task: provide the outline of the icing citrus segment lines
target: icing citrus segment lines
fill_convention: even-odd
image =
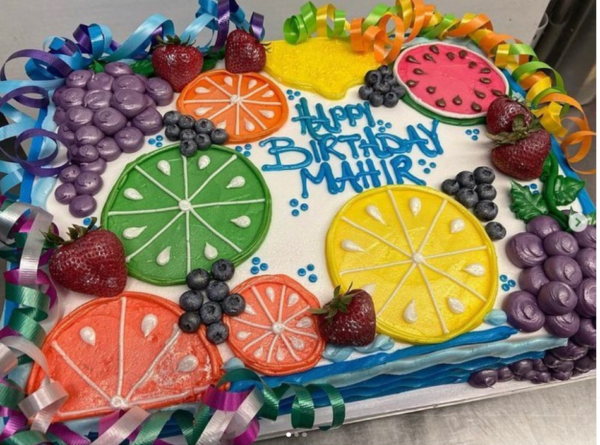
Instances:
[[[210,184],[210,182],[224,170],[228,166],[237,159],[237,155],[232,155],[229,159],[210,175],[189,198],[188,201],[192,201],[206,186]]]
[[[404,284],[409,276],[412,272],[416,266],[414,262],[409,269],[407,271],[399,282],[398,284],[377,313],[378,316],[383,313],[391,301],[393,300]]]
[[[425,256],[425,259],[432,259],[439,258],[467,253],[478,251],[486,250],[486,246],[479,246],[477,247],[476,247],[464,249],[448,252],[446,252],[438,254],[429,255]]]
[[[131,254],[126,257],[126,261],[128,262],[154,242],[157,239],[173,225],[185,212],[181,211],[166,225],[152,237],[143,245]]]
[[[359,268],[351,269],[340,271],[340,275],[351,273],[362,272],[381,269],[391,267],[408,264],[413,263],[412,259],[406,260],[372,266],[367,266]]]
[[[427,289],[428,293],[430,297],[435,311],[444,334],[448,334],[448,329],[442,316],[437,302],[433,291],[421,264],[418,264],[417,267],[421,275]]]
[[[462,287],[471,293],[479,299],[484,302],[486,301],[486,298],[473,289],[467,285],[463,283],[451,275],[427,263],[422,264],[427,267],[433,271],[445,277],[456,284]]]
[[[426,234],[418,250],[419,253],[421,253],[429,238],[440,216],[444,210],[446,206],[447,202],[445,199],[440,206],[433,220],[430,225]]]
[[[393,208],[399,223],[410,248],[411,254],[404,254],[410,257],[416,252],[413,246],[411,238],[409,234],[406,226],[401,214],[399,210],[395,199],[390,189],[388,189],[387,192]]]
[[[118,379],[117,396],[121,396],[123,384],[124,374],[124,333],[125,325],[126,309],[127,301],[126,297],[121,297],[121,310],[119,324],[119,338],[118,342],[119,350],[119,370]]]
[[[407,253],[407,252],[379,235],[360,225],[345,217],[340,219],[356,229],[368,234],[373,237],[406,256],[411,258],[411,254]]]
[[[157,187],[178,202],[182,201],[182,199],[180,198],[161,184],[146,172],[138,166],[135,166],[135,168],[139,173],[145,177]]]
[[[254,199],[252,200],[229,201],[221,202],[214,202],[198,204],[193,205],[192,208],[196,209],[203,208],[214,207],[225,206],[236,205],[251,204],[264,203],[266,199]]]
[[[173,207],[168,207],[156,209],[139,210],[129,211],[112,211],[108,212],[108,216],[122,216],[142,214],[163,213],[165,212],[179,210],[179,206],[171,206]]]
[[[274,325],[275,321],[273,317],[270,313],[264,302],[260,293],[256,288],[257,287],[252,287],[252,291],[254,294],[259,304],[263,310],[265,314],[271,323]]]
[[[192,208],[191,212],[198,221],[202,224],[212,233],[239,253],[242,252],[242,249],[215,229],[207,222]]]

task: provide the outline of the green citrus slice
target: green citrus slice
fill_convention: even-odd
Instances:
[[[112,191],[102,213],[102,225],[119,236],[124,246],[129,275],[146,282],[161,285],[181,284],[190,270],[201,267],[207,270],[216,259],[227,258],[237,265],[257,250],[267,233],[271,218],[271,200],[268,188],[258,169],[242,155],[227,148],[213,145],[208,151],[201,151],[189,158],[182,156],[176,144],[141,157],[127,166]]]

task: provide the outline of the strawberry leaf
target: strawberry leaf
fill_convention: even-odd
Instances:
[[[133,62],[130,66],[135,74],[139,74],[146,77],[150,77],[154,76],[154,68],[150,59],[144,59]]]
[[[225,48],[223,48],[217,52],[210,51],[205,55],[202,68],[202,72],[205,72],[214,69],[219,60],[223,59],[225,56]]]
[[[560,206],[564,206],[569,204],[573,202],[576,198],[579,193],[583,188],[586,182],[568,177],[558,176],[556,180],[555,187],[555,194],[556,204]]]
[[[94,60],[92,62],[91,68],[94,73],[99,73],[104,72],[104,65],[107,63]]]
[[[587,220],[589,225],[596,226],[596,211],[594,211],[586,215]]]
[[[534,195],[528,187],[522,186],[514,181],[511,181],[511,192],[512,201],[510,208],[518,219],[528,222],[535,217],[548,214],[548,208],[541,193]]]

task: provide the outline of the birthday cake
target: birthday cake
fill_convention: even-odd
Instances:
[[[121,45],[103,25],[79,26],[73,40],[53,38],[47,51],[26,51],[29,84],[5,80],[0,110],[15,122],[4,135],[33,140],[26,158],[10,157],[2,166],[2,234],[10,267],[1,347],[4,374],[13,379],[1,404],[7,409],[4,436],[40,434],[51,442],[98,439],[114,445],[129,437],[138,444],[183,434],[189,443],[219,443],[236,437],[248,444],[258,436],[258,417],[269,419],[291,412],[293,427],[312,428],[315,408],[332,406],[332,427],[343,423],[345,404],[441,385],[510,386],[510,379],[543,383],[566,380],[595,369],[596,242],[595,207],[572,166],[589,152],[592,136],[584,116],[571,119],[577,128],[569,133],[560,116],[565,107],[582,108],[564,92],[560,76],[536,58],[531,48],[494,32],[486,15],[445,16],[418,0],[377,7],[366,19],[348,20],[331,6],[305,5],[284,24],[285,40],[267,42],[259,13],[248,20],[234,0],[202,1],[196,20],[177,38],[170,20],[154,15]],[[19,119],[10,99],[40,110],[38,120]],[[190,43],[203,28],[217,36],[214,43],[202,48]]]

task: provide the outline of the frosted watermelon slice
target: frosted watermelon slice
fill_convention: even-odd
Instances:
[[[132,292],[126,292],[117,297],[97,299],[82,306],[60,321],[47,338],[42,350],[47,359],[51,378],[61,383],[70,396],[53,420],[58,421],[81,418],[100,416],[115,410],[138,406],[148,410],[197,401],[203,393],[206,386],[217,381],[220,376],[222,361],[216,347],[206,342],[204,326],[197,334],[185,334],[177,327],[178,318],[182,311],[176,304],[155,296]],[[45,374],[36,364],[32,370],[27,386],[27,392],[32,394],[40,385]]]
[[[406,102],[424,114],[447,123],[463,125],[470,125],[483,122],[490,104],[495,98],[509,93],[509,85],[502,72],[484,57],[464,47],[440,42],[416,45],[403,51],[396,62],[394,72],[407,91],[403,98]]]

